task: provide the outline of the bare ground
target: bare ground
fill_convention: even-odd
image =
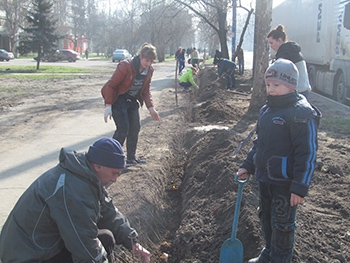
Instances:
[[[239,79],[240,88],[234,92],[226,91],[224,83],[211,84],[215,78],[215,71],[211,67],[200,71],[198,78],[201,88],[198,94],[188,93],[178,93],[178,106],[176,106],[174,87],[165,87],[155,100],[162,119],[161,123],[155,123],[147,116],[143,119],[138,148],[138,155],[147,159],[147,165],[129,168],[121,175],[116,184],[108,189],[119,209],[128,216],[132,224],[140,234],[140,242],[152,252],[152,262],[218,262],[220,248],[224,241],[230,237],[237,189],[237,185],[234,181],[234,175],[250,147],[251,141],[233,158],[232,153],[253,127],[257,118],[258,112],[248,112],[251,82],[249,70]],[[310,99],[323,113],[319,132],[318,164],[309,193],[298,212],[298,225],[293,262],[324,263],[340,263],[350,262],[350,215],[349,202],[350,180],[350,150],[348,125],[332,125],[334,119],[344,120],[348,124],[350,117],[349,109],[312,95]],[[48,84],[44,81],[19,81],[1,79],[1,87],[9,87],[11,91],[0,96],[0,118],[3,149],[10,146],[6,137],[18,137],[18,144],[36,134],[38,124],[41,129],[48,129],[54,117],[77,109],[90,108],[93,113],[101,114],[101,103],[96,98],[96,87],[100,88],[109,76],[105,75],[88,75],[73,79],[58,79]],[[256,211],[258,206],[256,181],[252,179],[244,188],[237,237],[244,244],[244,260],[257,256],[263,245]],[[118,251],[119,262],[133,262],[131,255],[125,251]],[[13,90],[21,90],[20,96],[14,95]],[[218,125],[217,129],[209,129],[207,125]]]

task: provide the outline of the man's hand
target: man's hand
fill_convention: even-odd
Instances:
[[[112,116],[112,112],[111,105],[106,104],[105,107],[104,119],[107,124],[108,119],[108,115],[110,120]]]
[[[150,113],[152,118],[155,120],[160,121],[160,117],[157,111],[152,107],[150,107],[149,110]]]
[[[150,252],[144,248],[138,243],[137,242],[133,248],[133,251],[138,260],[139,263],[150,263]]]

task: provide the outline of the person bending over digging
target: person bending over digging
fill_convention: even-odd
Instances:
[[[115,182],[125,165],[125,155],[119,142],[112,138],[101,138],[91,145],[87,153],[78,153],[73,150],[62,148],[60,152],[58,165],[49,170],[36,179],[19,199],[7,219],[2,229],[0,237],[0,258],[3,263],[17,262],[68,263],[94,262],[99,263],[114,262],[114,247],[120,244],[133,251],[142,263],[150,263],[150,253],[137,242],[137,232],[131,227],[127,218],[115,207],[107,193],[105,187]]]
[[[195,82],[194,79],[194,75],[198,74],[197,73],[197,69],[196,68],[192,66],[191,68],[186,70],[186,71],[179,79],[179,84],[182,88],[183,86],[183,91],[188,91],[191,86],[195,87],[198,91],[199,87]]]

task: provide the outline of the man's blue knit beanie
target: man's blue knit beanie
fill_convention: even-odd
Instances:
[[[91,162],[108,167],[121,169],[125,168],[125,157],[124,152],[122,147],[118,141],[112,138],[102,138],[97,140],[94,144],[90,146],[88,151],[85,157]]]

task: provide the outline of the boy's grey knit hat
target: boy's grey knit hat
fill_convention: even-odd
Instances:
[[[297,68],[294,63],[289,60],[281,58],[279,58],[266,70],[265,77],[265,83],[268,81],[274,81],[293,89],[296,89],[299,76],[299,73]]]

